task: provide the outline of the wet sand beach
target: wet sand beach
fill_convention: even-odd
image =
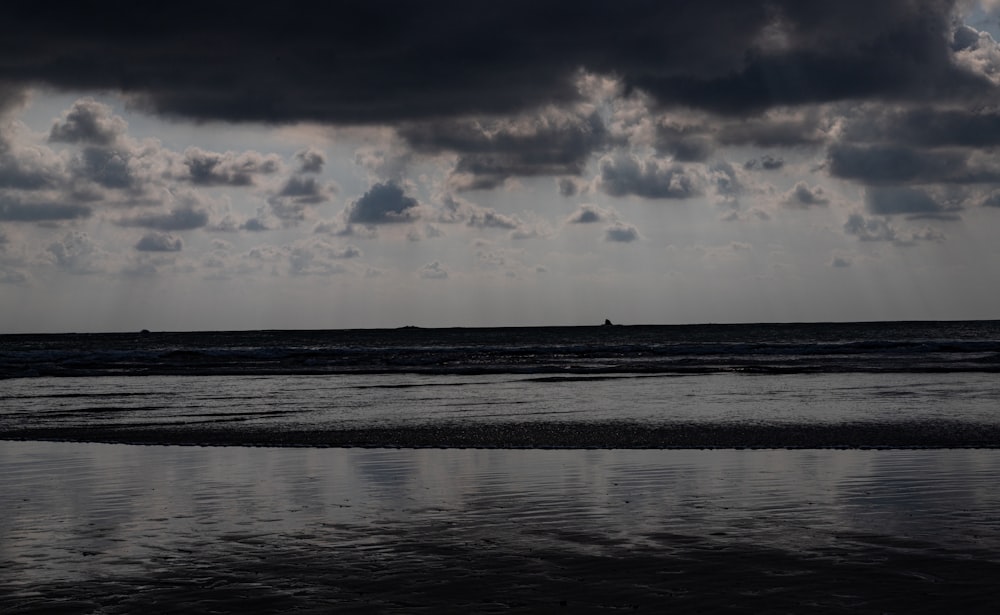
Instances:
[[[4,495],[0,520],[0,611],[7,612],[342,612],[617,612],[621,610],[692,612],[988,612],[1000,597],[1000,496],[994,487],[1000,456],[996,450],[545,450],[194,447],[0,441],[0,490]]]

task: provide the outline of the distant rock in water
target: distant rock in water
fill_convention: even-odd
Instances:
[[[607,318],[604,322],[603,326],[613,326],[613,323],[608,319]]]

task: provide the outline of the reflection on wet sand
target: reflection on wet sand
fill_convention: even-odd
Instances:
[[[742,611],[822,609],[865,612],[987,610],[1000,595],[993,580],[1000,577],[1000,495],[993,489],[1000,453],[990,450],[879,451],[801,450],[744,451],[280,449],[171,447],[0,441],[0,490],[4,495],[0,534],[0,611],[17,613],[47,610],[129,612],[155,604],[155,610],[269,612],[281,610],[366,611],[474,610],[479,612],[568,608],[572,612],[621,608]]]

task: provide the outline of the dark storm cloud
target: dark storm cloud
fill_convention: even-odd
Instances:
[[[346,210],[347,222],[368,225],[374,225],[391,223],[408,222],[418,218],[415,209],[418,205],[416,199],[406,196],[403,189],[393,183],[380,183],[375,185],[361,197],[352,203]]]
[[[197,229],[207,226],[209,219],[207,212],[189,208],[179,208],[166,213],[150,213],[122,219],[116,222],[121,226],[146,228],[164,231],[177,231]]]
[[[137,251],[158,252],[174,252],[181,251],[183,247],[183,241],[178,237],[165,233],[152,232],[143,236],[134,247]]]
[[[934,91],[934,80],[922,85],[917,78],[921,65],[919,61],[905,64],[881,59],[899,50],[875,44],[869,51],[857,50],[845,56],[831,56],[818,51],[811,51],[753,58],[742,70],[715,78],[703,78],[686,75],[664,78],[641,76],[635,84],[666,105],[675,104],[699,108],[726,115],[737,115],[762,111],[776,106],[803,105],[854,99],[886,99],[929,98],[943,94],[946,90]],[[984,94],[988,89],[985,81],[956,71],[942,70],[947,63],[943,52],[940,57],[931,57],[931,74],[938,72],[941,78],[959,88]],[[911,45],[930,41],[906,41]]]
[[[237,12],[227,3],[184,1],[160,4],[21,4],[5,8],[4,51],[0,53],[0,80],[15,84],[40,83],[68,89],[122,90],[133,95],[133,102],[163,113],[201,119],[280,121],[313,120],[341,123],[374,122],[513,113],[577,99],[575,81],[580,69],[620,77],[626,87],[643,89],[662,105],[683,105],[729,114],[743,114],[773,107],[854,99],[896,100],[978,96],[993,88],[985,79],[951,61],[952,53],[976,51],[972,33],[951,34],[954,0],[822,0],[702,0],[670,3],[655,1],[571,3],[554,0],[516,0],[488,5],[458,0],[352,1],[329,4],[243,5]]]
[[[744,61],[721,73],[640,75],[631,81],[665,104],[676,103],[738,116],[755,109],[762,110],[784,105],[801,105],[847,100],[913,100],[981,96],[994,89],[987,79],[953,63],[949,42],[954,2],[929,0],[920,2],[768,2],[772,19],[747,24],[747,30],[756,30],[757,39],[738,42],[746,52]]]

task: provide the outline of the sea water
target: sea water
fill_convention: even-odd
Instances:
[[[636,448],[657,447],[998,446],[1000,430],[1000,322],[982,322],[522,328],[498,329],[426,329],[0,336],[0,437],[203,444]]]
[[[994,487],[1000,459],[994,450],[561,450],[195,447],[50,442],[0,442],[0,611],[7,613],[213,612],[218,613],[329,612],[657,612],[994,613],[1000,572],[1000,495]]]

